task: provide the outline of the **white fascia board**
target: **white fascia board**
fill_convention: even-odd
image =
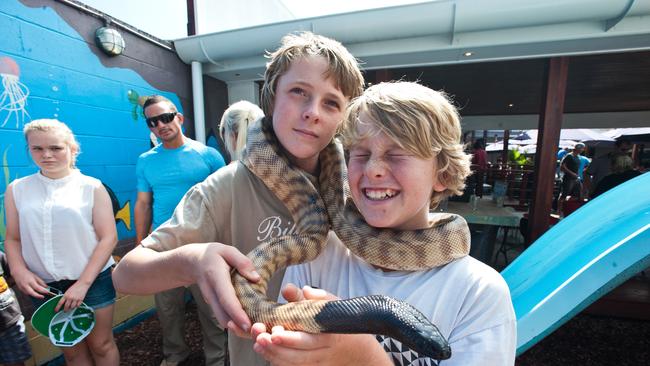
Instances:
[[[264,51],[276,49],[283,35],[291,32],[308,30],[334,38],[344,43],[353,54],[362,61],[364,69],[372,69],[504,60],[650,49],[650,0],[636,1],[630,12],[610,29],[606,29],[606,22],[620,14],[625,8],[628,0],[549,0],[542,2],[512,0],[470,1],[457,0],[432,2],[291,21],[181,39],[174,42],[179,55],[184,61],[195,59],[208,64],[204,69],[205,73],[224,81],[258,79],[263,72],[267,60],[263,57]],[[466,51],[474,52],[471,57],[463,56]]]
[[[506,35],[501,31],[487,32],[483,35],[469,34],[461,39],[470,39],[471,43],[456,42],[452,47],[442,37],[419,37],[411,39],[395,40],[347,45],[348,49],[361,61],[363,68],[368,70],[386,68],[428,66],[461,63],[468,63],[549,57],[646,50],[650,48],[650,29],[648,33],[638,32],[610,32],[604,38],[586,30],[592,27],[581,25],[575,28],[574,37],[568,37],[565,33],[557,35],[558,39],[546,40],[542,37],[536,37],[534,41],[517,40],[515,35],[520,32],[513,30]],[[260,55],[252,57],[225,60],[215,65],[206,65],[203,72],[223,81],[240,80],[261,80],[267,59]],[[467,58],[463,55],[465,51],[472,51],[473,55]],[[486,39],[488,35],[492,36],[493,42]],[[565,31],[571,27],[563,27]]]
[[[629,112],[578,113],[564,113],[561,129],[586,128],[610,128],[614,126],[621,128],[627,128],[650,127],[650,111],[633,111]],[[461,120],[461,124],[463,131],[479,130],[510,130],[537,129],[539,124],[539,114],[523,114],[521,115],[493,115],[471,116],[462,116]]]

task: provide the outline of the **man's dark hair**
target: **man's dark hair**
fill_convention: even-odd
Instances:
[[[162,102],[164,102],[168,103],[172,112],[178,112],[176,107],[174,103],[172,101],[165,97],[160,95],[152,95],[147,98],[143,105],[143,111],[145,111],[148,106]]]
[[[475,149],[479,149],[477,148],[483,149],[485,148],[485,144],[484,139],[480,138],[478,140],[477,138],[473,145],[474,150]]]

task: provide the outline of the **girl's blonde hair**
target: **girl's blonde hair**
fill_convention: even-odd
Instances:
[[[80,146],[70,128],[66,124],[55,119],[36,119],[24,125],[23,133],[28,144],[29,142],[29,134],[35,131],[50,133],[60,133],[64,140],[64,143],[71,149],[71,168],[76,167],[76,159],[80,152]]]
[[[359,97],[352,101],[348,108],[341,129],[341,139],[346,150],[368,136],[358,134],[357,125],[364,123],[373,123],[375,133],[384,133],[402,148],[424,159],[435,157],[437,165],[437,180],[447,188],[442,192],[433,192],[431,199],[431,207],[435,207],[446,196],[462,194],[466,178],[470,173],[470,156],[464,152],[461,137],[460,119],[457,111],[445,94],[413,82],[388,82],[371,86]],[[363,112],[371,121],[362,121],[358,118]]]
[[[231,105],[224,113],[221,119],[220,126],[220,134],[224,142],[226,149],[230,156],[231,161],[239,160],[246,144],[248,126],[256,120],[264,116],[262,110],[256,105],[247,101],[240,101]],[[230,137],[235,135],[235,139]]]

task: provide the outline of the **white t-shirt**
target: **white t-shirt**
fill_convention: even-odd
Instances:
[[[76,169],[71,174],[59,179],[50,179],[38,173],[18,179],[11,184],[18,215],[22,254],[28,268],[46,282],[65,280],[77,280],[81,275],[97,245],[98,241],[93,225],[92,214],[94,203],[94,191],[102,184],[99,180],[83,175]],[[110,256],[102,271],[114,264],[114,260]]]
[[[468,255],[443,266],[424,271],[413,272],[399,271],[385,272],[368,264],[347,250],[335,234],[330,233],[327,246],[321,255],[312,262],[289,267],[286,271],[283,284],[292,283],[300,287],[308,285],[323,289],[342,298],[348,298],[373,294],[384,294],[409,303],[425,314],[449,341],[452,351],[451,359],[438,363],[443,366],[455,366],[482,365],[499,366],[514,365],[516,346],[516,320],[507,284],[497,271]],[[380,342],[391,356],[396,365],[437,365],[435,360],[418,357],[416,353],[402,346],[399,341],[378,336]]]

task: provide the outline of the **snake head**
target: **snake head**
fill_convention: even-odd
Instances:
[[[390,326],[386,335],[398,340],[403,344],[420,355],[432,358],[438,360],[443,360],[451,358],[451,348],[446,340],[437,327],[433,324],[417,309],[408,303],[385,296],[379,296],[381,301],[386,303],[385,313],[386,323]]]
[[[329,301],[315,317],[316,322],[321,326],[324,333],[355,333],[378,334],[390,337],[401,342],[405,346],[423,356],[438,360],[444,360],[451,357],[451,349],[447,341],[435,325],[430,322],[421,312],[408,303],[383,295],[372,295],[343,300]]]

